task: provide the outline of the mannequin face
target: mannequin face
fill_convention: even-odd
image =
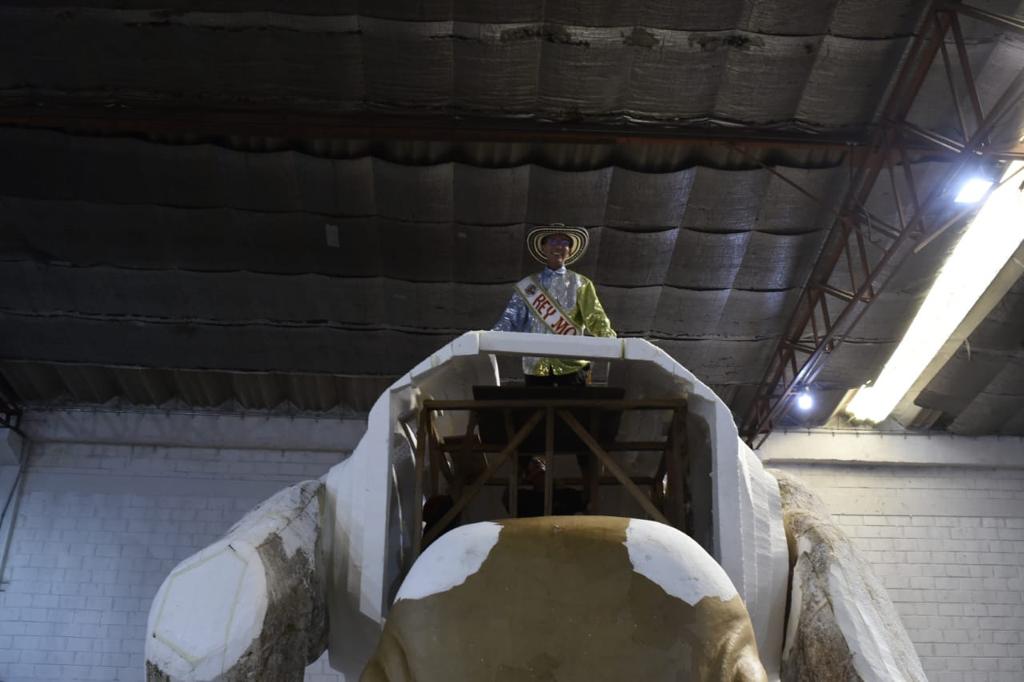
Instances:
[[[572,241],[567,235],[555,233],[545,238],[541,244],[541,252],[545,256],[547,267],[556,270],[564,266],[567,259],[570,253]]]

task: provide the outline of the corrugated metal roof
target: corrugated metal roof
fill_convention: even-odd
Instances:
[[[66,403],[129,404],[168,406],[182,405],[198,408],[240,409],[314,412],[365,413],[395,377],[353,377],[313,374],[254,372],[222,372],[206,370],[172,370],[140,367],[81,365],[3,360],[0,364],[0,371],[27,404],[62,404]]]
[[[449,162],[427,166],[404,165],[372,158],[325,160],[290,151],[256,155],[205,145],[168,147],[150,142],[73,137],[50,132],[6,131],[22,158],[46,156],[51,163],[33,169],[9,157],[0,166],[12,244],[0,276],[0,324],[11,331],[0,343],[0,354],[27,359],[225,369],[398,374],[464,329],[490,328],[511,292],[511,284],[532,267],[523,239],[529,223],[559,220],[591,226],[592,248],[576,267],[599,282],[606,307],[620,332],[663,340],[712,382],[754,382],[826,234],[825,208],[781,180],[777,173],[824,198],[842,192],[847,173],[841,168],[724,170],[697,166],[659,174],[611,167],[571,172],[530,165],[493,169]],[[68,169],[62,178],[52,177],[53,164]],[[728,365],[748,358],[742,372]],[[230,168],[231,187],[224,184],[224,168]]]
[[[505,3],[391,2],[366,5],[325,3],[303,10],[288,6],[240,8],[233,2],[222,11],[195,12],[190,5],[152,10],[111,7],[3,7],[0,15],[0,62],[17,65],[3,87],[32,83],[32,89],[97,94],[117,92],[147,99],[201,99],[205,102],[303,103],[340,111],[365,109],[464,112],[558,120],[598,119],[699,120],[711,117],[749,123],[801,121],[824,126],[860,125],[872,119],[887,81],[888,71],[900,56],[925,4],[924,0],[834,0],[809,7],[801,1],[700,3],[538,2]],[[88,59],[65,60],[52,57],[86,38],[92,47]]]
[[[874,120],[924,6],[924,0],[733,1],[713,3],[512,0],[506,3],[258,1],[166,4],[74,0],[51,6],[0,6],[0,105],[68,101],[242,111],[313,111],[330,116],[393,116],[411,128],[433,117],[519,126],[528,121],[600,126],[609,134],[591,142],[449,139],[249,134],[249,128],[188,131],[171,125],[111,136],[70,121],[58,131],[0,127],[0,372],[25,399],[326,410],[366,408],[389,380],[465,329],[490,327],[517,279],[533,267],[522,241],[530,224],[556,221],[587,226],[593,246],[577,268],[595,280],[617,330],[652,338],[714,388],[742,415],[824,242],[850,177],[843,148],[615,141],[613,130],[670,132],[681,124],[847,136],[856,140]],[[822,421],[845,390],[872,377],[890,353],[959,232],[954,229],[906,263],[818,377],[819,404],[809,421]],[[1024,433],[1013,377],[1022,360],[1019,344],[984,342],[938,375],[924,398],[947,406],[954,431]],[[1024,43],[980,22],[963,20],[968,50],[986,106],[1024,61]],[[912,116],[916,123],[953,135],[957,116],[940,72],[932,69]],[[913,172],[932,188],[949,167],[945,159],[914,154]],[[899,220],[885,181],[874,190],[867,208],[892,225]],[[996,142],[1019,138],[1024,109],[1016,108],[994,135]],[[995,0],[980,7],[1023,17],[1021,0]],[[991,318],[1008,340],[1017,328]],[[65,59],[70,46],[83,46],[80,59]]]

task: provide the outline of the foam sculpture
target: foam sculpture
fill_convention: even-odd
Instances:
[[[850,539],[840,530],[820,498],[796,477],[780,472],[773,472],[780,484],[786,530],[794,556],[789,621],[782,662],[782,679],[786,682],[858,682],[862,680],[898,680],[910,682],[927,682],[921,663],[884,587]]]
[[[307,481],[281,491],[246,515],[220,540],[179,564],[159,588],[150,611],[146,647],[147,680],[278,680],[301,679],[301,671],[325,649],[327,632],[325,586],[319,522],[325,488],[321,481]]]
[[[742,602],[749,617],[749,634],[720,643],[714,627],[690,640],[676,632],[674,643],[705,641],[715,663],[684,656],[673,659],[679,666],[734,665],[748,677],[685,677],[677,679],[760,679],[750,656],[756,655],[769,680],[781,677],[790,564],[779,484],[739,437],[729,409],[709,388],[659,348],[643,339],[617,339],[471,331],[453,340],[405,374],[382,394],[369,413],[366,432],[354,451],[319,480],[302,483],[278,494],[242,519],[222,540],[183,561],[167,578],[152,603],[146,641],[148,680],[302,680],[304,667],[328,649],[331,666],[349,680],[402,679],[388,663],[400,660],[430,666],[421,656],[394,649],[392,637],[415,618],[438,618],[413,608],[416,578],[430,573],[429,552],[419,558],[409,572],[414,501],[413,447],[408,429],[426,399],[470,400],[473,385],[498,385],[497,355],[582,357],[609,362],[609,384],[623,387],[627,399],[686,398],[694,542],[677,532],[662,553],[688,558],[673,565],[681,574],[643,583],[643,572],[627,571],[629,518],[604,534],[605,561],[616,562],[620,578],[644,585],[647,596],[668,585],[692,582],[705,586],[666,608],[673,613],[694,609],[696,619],[714,620],[700,600],[712,595],[728,622],[742,622],[732,590]],[[638,441],[666,433],[668,418],[653,412],[625,413],[618,430],[621,441]],[[436,418],[441,434],[464,433],[466,413],[446,412]],[[505,521],[500,535],[511,542],[528,528],[549,543],[553,530]],[[849,650],[871,656],[874,649],[857,644]],[[486,556],[481,563],[484,578],[492,574]],[[610,537],[627,536],[615,552]],[[624,584],[609,593],[621,601]],[[492,549],[504,554],[503,540]],[[437,553],[450,541],[437,541]]]
[[[568,516],[484,522],[459,527],[442,536],[419,558],[402,584],[375,653],[362,678],[363,682],[411,682],[418,680],[560,680],[564,682],[606,680],[766,682],[747,611],[729,577],[697,543],[676,529],[654,521],[602,516]]]

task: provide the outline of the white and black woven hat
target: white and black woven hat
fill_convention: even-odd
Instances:
[[[585,252],[589,243],[589,236],[587,231],[580,227],[568,226],[558,223],[535,227],[527,235],[527,245],[531,256],[541,263],[546,263],[547,259],[541,249],[542,242],[551,235],[565,235],[570,241],[570,249],[569,254],[565,260],[566,265],[571,264],[580,258]]]

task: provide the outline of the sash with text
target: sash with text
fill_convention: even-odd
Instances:
[[[562,335],[582,335],[581,331],[569,318],[549,293],[532,277],[527,277],[517,283],[516,289],[526,302],[532,313],[545,324],[552,333]]]

